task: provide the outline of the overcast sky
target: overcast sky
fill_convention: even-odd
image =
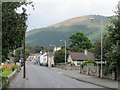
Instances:
[[[117,4],[120,0],[32,0],[34,3],[35,10],[32,9],[32,7],[28,7],[27,10],[27,11],[30,15],[27,22],[28,26],[28,30],[30,30],[36,28],[45,27],[56,23],[59,22],[63,21],[70,18],[86,15],[100,15],[109,16],[114,15],[114,12]]]

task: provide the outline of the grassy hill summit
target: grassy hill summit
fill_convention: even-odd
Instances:
[[[101,39],[99,38],[100,36],[100,31],[101,23],[101,19],[102,17],[103,24],[105,27],[108,23],[109,25],[109,17],[102,16],[98,15],[88,15],[84,16],[76,17],[60,22],[53,25],[51,25],[45,28],[39,28],[31,30],[26,33],[26,37],[27,43],[33,46],[38,46],[38,45],[47,47],[51,44],[59,46],[60,45],[64,45],[63,43],[58,40],[67,40],[67,45],[69,45],[69,37],[73,34],[77,32],[82,32],[88,37],[89,37],[90,40],[94,42],[95,39]]]
[[[72,26],[72,25],[87,25],[88,27],[92,25],[95,24],[95,27],[97,27],[100,26],[100,22],[99,21],[101,17],[100,15],[87,15],[87,16],[80,16],[80,17],[75,17],[64,21],[62,22],[59,22],[59,23],[52,25],[50,27],[59,28],[59,27]],[[103,15],[102,17],[104,21],[105,17]],[[98,23],[96,24],[96,23]],[[99,24],[97,25],[97,24]]]

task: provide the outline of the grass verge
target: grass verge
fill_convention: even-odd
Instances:
[[[2,77],[7,77],[11,72],[12,74],[12,70],[4,70],[2,73]]]

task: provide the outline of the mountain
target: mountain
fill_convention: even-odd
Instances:
[[[100,39],[100,33],[101,29],[100,31],[101,25],[101,19],[102,17],[103,25],[104,26],[108,24],[109,24],[109,17],[102,16],[98,15],[86,15],[88,16],[84,16],[76,17],[66,20],[62,22],[57,23],[53,25],[51,25],[45,28],[39,28],[31,30],[26,33],[26,42],[31,45],[34,46],[38,46],[38,45],[46,47],[49,47],[50,44],[57,45],[55,46],[64,45],[64,43],[59,41],[60,40],[65,40],[67,41],[67,45],[69,45],[69,37],[73,34],[77,32],[83,32],[93,43],[95,39]]]

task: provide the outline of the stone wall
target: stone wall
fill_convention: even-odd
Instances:
[[[66,64],[68,65],[62,64],[60,65],[56,65],[57,68],[59,68],[67,70],[79,70],[81,68],[78,66],[73,66]]]
[[[62,64],[56,65],[57,68],[68,70],[79,70],[81,74],[92,75],[90,76],[100,77],[100,66],[96,65],[98,66],[88,65],[90,66],[84,66],[83,68],[78,66],[73,66],[66,64],[68,65]],[[111,79],[114,80],[114,73],[104,76],[106,75],[103,75],[103,78],[107,79]]]
[[[100,66],[96,65],[98,66],[85,66],[82,68],[80,68],[80,73],[89,75],[93,76],[100,77]],[[103,71],[103,78],[108,79],[114,80],[114,75],[115,77],[114,72],[113,73],[108,75],[104,75],[104,69]]]

